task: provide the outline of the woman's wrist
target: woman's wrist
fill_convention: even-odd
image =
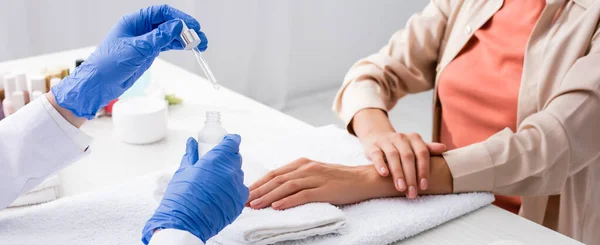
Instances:
[[[395,187],[393,180],[391,176],[382,177],[377,173],[375,168],[371,165],[359,166],[357,170],[363,172],[364,176],[363,178],[365,182],[364,185],[366,189],[365,192],[367,196],[366,199],[389,197],[405,196],[405,193],[398,191]],[[420,192],[425,195],[438,194],[449,194],[453,192],[453,180],[452,175],[446,162],[442,156],[432,156],[430,159],[430,177],[429,186],[427,190]]]
[[[430,179],[431,179],[429,188],[423,194],[446,194],[453,193],[453,177],[445,159],[441,156],[432,156],[430,159]]]
[[[356,113],[349,125],[350,129],[354,132],[359,139],[367,138],[372,135],[384,133],[391,133],[396,132],[389,120],[385,111],[377,108],[365,108]]]
[[[377,173],[375,168],[371,165],[364,165],[355,167],[357,171],[359,171],[363,183],[359,184],[364,188],[362,192],[364,197],[360,199],[367,200],[377,198],[405,196],[404,192],[400,192],[396,189],[391,176],[382,177]]]

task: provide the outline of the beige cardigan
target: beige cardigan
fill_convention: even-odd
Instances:
[[[524,196],[520,215],[588,244],[600,244],[600,200],[600,30],[598,26],[600,15],[600,1],[588,0],[547,0],[547,4],[534,28],[527,45],[519,97],[516,134],[507,128],[495,134],[485,141],[450,151],[444,154],[453,175],[455,192],[492,191],[499,194]],[[387,45],[378,52],[357,62],[348,73],[332,107],[347,125],[358,111],[365,108],[391,109],[405,94],[434,89],[434,141],[438,140],[441,107],[437,97],[437,82],[440,72],[453,60],[475,31],[479,28],[501,8],[503,0],[433,0],[423,11],[411,17],[405,28],[395,33]]]

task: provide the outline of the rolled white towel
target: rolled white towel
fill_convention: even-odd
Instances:
[[[282,241],[287,241],[304,239],[310,237],[331,234],[339,234],[346,223],[346,218],[343,212],[333,205],[326,203],[312,203],[281,211],[275,210],[271,208],[256,210],[249,208],[245,208],[242,213],[235,222],[228,226],[216,236],[207,243],[209,244],[238,245],[252,244],[259,245],[273,244]]]
[[[50,187],[37,191],[33,192],[29,192],[21,196],[14,201],[9,207],[18,207],[29,206],[49,202],[58,199],[58,190],[54,187]]]
[[[9,207],[20,207],[34,205],[52,201],[58,199],[58,188],[60,184],[59,179],[57,175],[53,175],[27,193],[23,194],[16,199]]]
[[[36,192],[45,189],[50,188],[57,187],[60,185],[60,181],[58,175],[53,175],[49,177],[44,181],[30,191],[28,192]]]

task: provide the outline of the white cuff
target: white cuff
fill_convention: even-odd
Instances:
[[[164,230],[157,231],[152,237],[148,245],[204,245],[204,243],[198,238],[190,233],[186,231],[174,229],[162,229]]]
[[[344,123],[347,127],[357,112],[363,109],[370,108],[376,108],[387,112],[387,108],[385,102],[382,98],[381,92],[381,88],[375,81],[369,80],[364,80],[360,81],[354,81],[347,85],[343,90],[339,91],[335,101],[333,109]]]

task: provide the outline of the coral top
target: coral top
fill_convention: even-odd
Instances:
[[[466,146],[483,141],[507,127],[515,133],[517,120],[517,105],[525,52],[528,39],[540,15],[546,4],[544,0],[505,0],[502,7],[481,29],[477,30],[458,56],[440,74],[438,93],[442,108],[440,141],[448,146],[449,150]],[[520,200],[516,198],[497,197],[499,205],[516,213],[520,205]]]

